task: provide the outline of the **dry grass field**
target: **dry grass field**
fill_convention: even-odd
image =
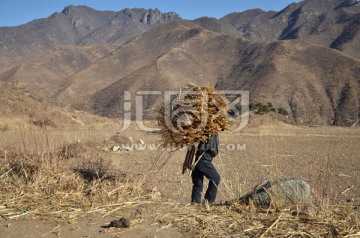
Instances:
[[[191,177],[181,172],[185,150],[174,151],[157,149],[158,135],[148,134],[134,127],[120,134],[116,134],[116,128],[76,130],[47,129],[43,128],[1,131],[0,170],[0,237],[358,237],[360,233],[359,201],[360,193],[360,128],[321,127],[265,126],[249,127],[239,132],[225,132],[220,135],[220,155],[213,160],[222,177],[217,200],[234,200],[266,179],[270,180],[282,177],[296,177],[305,180],[312,187],[315,199],[313,207],[290,206],[278,208],[260,209],[235,203],[229,206],[198,207],[190,206]],[[109,222],[127,216],[132,224],[129,228],[104,228]],[[112,147],[125,144],[132,145],[134,150],[111,151]]]

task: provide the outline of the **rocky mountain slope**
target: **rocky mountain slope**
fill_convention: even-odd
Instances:
[[[88,103],[94,113],[110,117],[121,117],[123,110],[123,92],[126,90],[131,92],[134,100],[137,91],[158,90],[162,92],[169,90],[175,90],[191,81],[202,85],[206,84],[215,85],[217,89],[226,90],[248,90],[250,95],[250,102],[254,103],[258,102],[265,103],[270,102],[277,108],[282,107],[290,113],[288,120],[299,124],[322,125],[352,125],[358,120],[360,111],[360,61],[327,48],[298,41],[286,41],[270,43],[255,43],[227,37],[204,31],[195,39],[188,40],[187,44],[176,47],[151,63],[132,73],[94,94]],[[162,97],[152,96],[145,96],[144,101],[144,110],[149,116],[151,110]],[[201,41],[208,43],[200,49]],[[221,58],[220,63],[217,57]]]
[[[36,58],[36,60],[28,61],[17,65],[7,71],[0,73],[0,78],[6,82],[13,82],[17,81],[23,83],[31,91],[36,91],[51,86],[68,77],[84,70],[97,61],[117,49],[119,47],[112,45],[97,45],[78,46],[72,45],[65,46],[55,51],[40,57]]]
[[[237,13],[230,14],[220,19],[220,22],[231,26],[241,33],[244,38],[259,41],[270,41],[288,39],[300,39],[309,42],[336,49],[357,58],[360,58],[360,2],[356,0],[305,0],[298,3],[291,4],[281,11],[277,12],[270,11],[266,12],[258,9]]]
[[[53,14],[47,18],[34,20],[26,24],[15,27],[0,27],[0,71],[11,63],[20,62],[24,59],[35,57],[69,44],[77,45],[92,44],[101,44],[108,43],[120,45],[135,36],[160,25],[168,23],[179,18],[177,14],[172,12],[168,13],[162,13],[157,9],[153,10],[137,9],[125,9],[118,12],[110,11],[100,11],[84,6],[67,6],[62,12]]]
[[[269,43],[263,43],[255,47],[241,44],[238,54],[237,62],[233,66],[231,72],[225,77],[217,82],[216,87],[220,89],[228,89],[235,88],[249,91],[251,102],[270,102],[278,107],[286,109],[290,114],[293,121],[300,124],[325,125],[354,125],[360,117],[360,61],[328,48],[299,41],[290,41],[280,41]]]

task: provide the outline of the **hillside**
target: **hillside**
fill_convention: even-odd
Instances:
[[[234,37],[241,38],[242,38],[242,34],[233,27],[227,24],[224,24],[218,20],[214,18],[205,17],[201,17],[190,22],[197,24],[203,28],[208,30],[211,31],[225,35],[230,35]]]
[[[77,73],[53,86],[44,90],[40,91],[41,95],[45,95],[53,97],[58,100],[72,104],[79,104],[81,101],[86,100],[93,94],[119,80],[135,72],[141,68],[153,63],[154,60],[161,58],[164,54],[181,45],[186,45],[189,39],[197,39],[199,35],[204,29],[194,24],[184,21],[176,21],[155,29],[146,32],[138,37],[136,37],[120,47],[115,51],[90,66],[81,72]],[[193,59],[193,63],[197,63],[197,59]],[[137,79],[141,81],[142,77]]]
[[[155,60],[151,63],[128,75],[94,94],[87,103],[87,107],[97,114],[112,117],[122,116],[123,103],[122,92],[129,91],[134,95],[137,91],[146,90],[158,90],[162,92],[169,90],[174,90],[191,81],[200,84],[216,85],[216,89],[233,90],[249,90],[251,102],[272,102],[275,106],[285,108],[291,115],[288,120],[300,124],[333,125],[351,125],[356,122],[359,116],[360,94],[360,80],[358,76],[360,71],[360,61],[330,49],[300,41],[281,41],[269,43],[256,43],[242,40],[208,31],[203,29],[197,36],[190,39]],[[144,109],[151,109],[158,102],[159,98],[155,96],[148,97]]]
[[[37,58],[31,61],[27,61],[15,66],[9,70],[2,73],[0,73],[0,77],[1,81],[10,82],[15,82],[15,81],[23,83],[31,91],[37,91],[43,88],[46,88],[53,85],[70,76],[87,68],[98,60],[114,51],[117,47],[113,45],[92,45],[80,46],[71,45],[60,48],[56,51]]]
[[[191,80],[200,84],[216,85],[216,89],[229,90],[248,90],[250,94],[250,102],[271,102],[277,107],[284,107],[290,114],[289,120],[298,124],[325,125],[351,125],[358,120],[360,109],[360,80],[358,76],[360,72],[360,62],[335,51],[314,45],[309,45],[302,42],[294,42],[290,41],[271,43],[253,43],[240,41],[236,42],[232,41],[232,50],[228,48],[227,51],[232,52],[239,50],[237,61],[226,76],[221,75],[226,69],[222,73],[215,68],[211,78],[201,78],[195,73],[193,69],[201,70],[209,73],[210,65],[204,66],[194,65],[189,58],[204,58],[208,59],[211,54],[209,50],[204,54],[192,57],[178,49],[173,51],[177,52],[177,61],[171,52],[149,66],[143,68],[100,91],[94,95],[93,99],[95,113],[106,116],[114,117],[122,115],[122,96],[117,93],[126,90],[133,92],[140,90],[175,90]],[[152,108],[158,99],[157,97],[148,98],[146,109]],[[161,68],[156,67],[160,60]],[[214,50],[213,57],[217,55]],[[230,63],[232,59],[227,58]]]
[[[139,34],[158,26],[180,18],[177,14],[172,12],[168,13],[162,13],[157,9],[124,9],[118,12],[110,11],[100,11],[84,6],[67,6],[62,12],[53,14],[47,18],[34,20],[26,24],[15,27],[0,27],[0,72],[13,63],[18,63],[25,59],[36,57],[57,49],[66,45],[100,44],[109,43],[119,45]]]
[[[217,80],[230,72],[233,62],[235,62],[237,55],[237,39],[203,29],[195,36],[190,38],[183,43],[178,45],[154,60],[149,64],[122,78],[105,88],[95,93],[87,103],[91,107],[91,111],[97,114],[110,117],[117,117],[122,115],[123,103],[123,91],[131,91],[134,100],[137,91],[159,91],[162,93],[168,90],[177,90],[186,84],[191,82],[202,85],[215,85]],[[144,110],[153,108],[161,98],[155,95],[144,97]],[[156,113],[153,111],[149,111],[146,114]]]
[[[336,49],[357,58],[360,58],[360,46],[358,43],[360,40],[360,2],[356,0],[331,0],[327,1],[311,0],[305,0],[298,3],[291,4],[279,12],[265,12],[259,9],[230,14],[220,19],[222,23],[232,26],[240,32],[244,38],[259,41],[269,41],[289,39],[298,39]]]
[[[270,102],[279,107],[283,107],[290,113],[292,121],[300,124],[323,125],[343,125],[350,126],[358,121],[360,113],[360,61],[340,53],[334,50],[300,41],[279,41],[250,48],[242,45],[238,56],[238,60],[228,75],[217,82],[216,87],[220,89],[229,89],[234,88],[250,91],[250,102]]]
[[[92,128],[96,125],[103,125],[107,123],[107,119],[86,113],[77,111],[69,107],[63,108],[47,101],[29,92],[23,85],[14,83],[0,83],[0,131],[14,130],[18,130],[22,127],[28,128],[37,127],[58,128]]]

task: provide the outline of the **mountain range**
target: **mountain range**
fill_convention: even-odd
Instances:
[[[25,59],[33,58],[47,53],[67,45],[80,45],[106,43],[120,45],[135,36],[148,30],[158,26],[180,18],[177,14],[172,12],[163,14],[157,9],[153,10],[137,9],[125,9],[119,12],[107,11],[100,11],[84,6],[69,6],[64,8],[62,12],[53,14],[47,18],[34,20],[26,24],[15,27],[4,27],[0,28],[1,55],[0,60],[0,66],[6,66],[10,63],[15,63]]]
[[[357,58],[360,58],[360,34],[359,30],[360,22],[360,2],[357,0],[307,0],[291,4],[279,12],[270,11],[266,12],[259,9],[251,10],[240,13],[233,13],[223,17],[220,21],[233,27],[246,39],[260,41],[269,41],[291,39],[300,39],[312,43],[336,49]]]
[[[44,19],[39,19],[17,27],[0,28],[0,81],[22,83],[33,93],[49,100],[106,117],[121,117],[123,112],[124,91],[130,91],[134,101],[137,92],[153,90],[160,91],[175,90],[187,83],[192,82],[202,85],[210,85],[222,90],[249,90],[250,102],[271,102],[274,106],[286,109],[290,114],[284,119],[292,123],[316,125],[344,125],[349,126],[357,123],[360,116],[360,25],[360,2],[353,0],[307,0],[291,4],[280,12],[264,11],[257,9],[227,15],[220,19],[204,17],[192,21],[184,20],[174,12],[162,13],[156,9],[125,9],[118,12],[106,11],[99,11],[83,6],[68,6],[60,13],[55,13]],[[162,98],[158,96],[146,96],[144,102],[144,110],[150,111]]]

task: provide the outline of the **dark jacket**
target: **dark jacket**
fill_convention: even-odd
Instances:
[[[200,142],[197,149],[196,156],[196,160],[198,160],[201,155],[201,157],[200,159],[206,160],[211,162],[214,157],[218,154],[219,148],[219,142],[217,133],[214,133],[210,135],[209,139],[205,142]]]

